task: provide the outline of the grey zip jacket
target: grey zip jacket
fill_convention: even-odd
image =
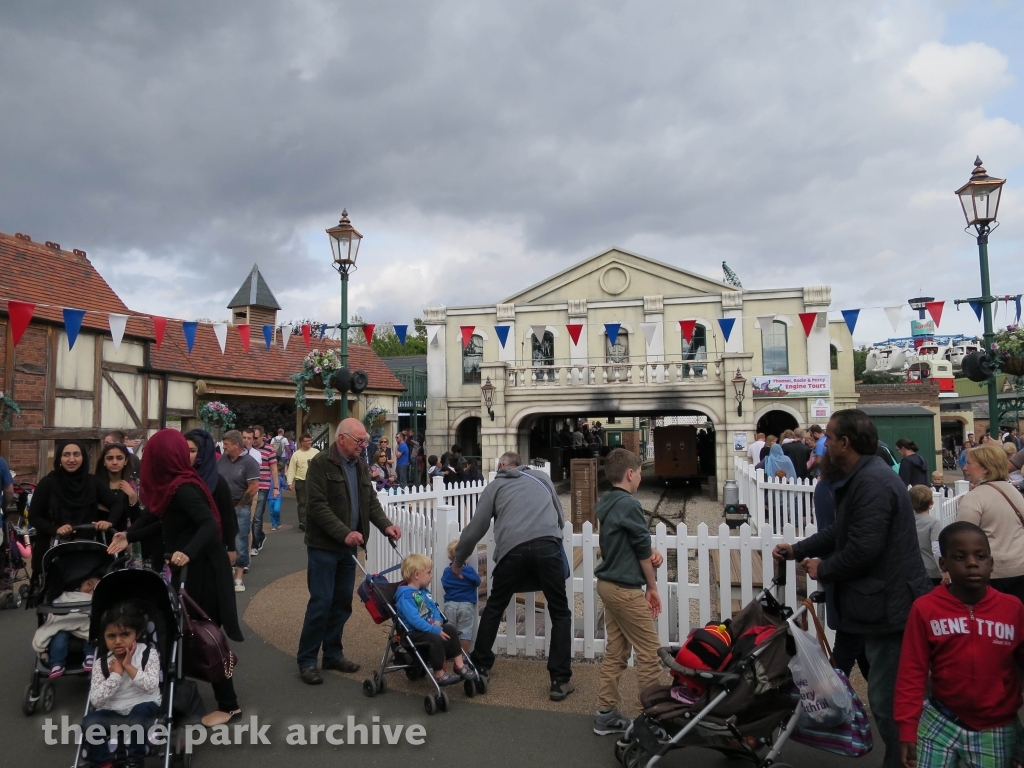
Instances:
[[[563,510],[552,483],[545,473],[522,467],[505,467],[498,471],[494,480],[485,487],[479,498],[476,511],[470,522],[463,530],[456,549],[454,564],[463,565],[486,534],[493,519],[496,548],[494,558],[497,563],[513,548],[530,541],[546,538],[562,539],[564,520]]]

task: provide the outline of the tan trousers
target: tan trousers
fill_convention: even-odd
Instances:
[[[600,685],[598,699],[598,710],[604,712],[618,708],[620,700],[618,684],[621,674],[627,667],[631,649],[635,651],[640,693],[648,687],[659,683],[661,665],[658,653],[660,642],[643,590],[639,588],[625,588],[611,582],[597,579],[597,591],[604,604],[607,630],[607,643],[600,671]]]

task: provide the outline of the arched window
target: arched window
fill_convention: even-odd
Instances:
[[[532,365],[536,367],[554,366],[554,337],[552,331],[545,331],[542,340],[538,340],[535,334],[531,334],[532,344]],[[546,372],[542,370],[535,371],[534,375],[536,380],[541,380],[546,377],[550,380],[554,380],[555,374],[553,369],[549,368]]]
[[[686,342],[685,337],[680,329],[681,338],[682,358],[685,361],[693,360],[698,361],[707,359],[707,329],[702,324],[695,324],[690,343]],[[702,376],[705,366],[693,364],[694,376]],[[686,365],[682,374],[688,375],[690,366]]]
[[[839,353],[837,347],[834,345],[830,345],[830,369],[835,371],[839,369]]]
[[[761,328],[763,368],[764,375],[783,375],[789,373],[788,358],[788,349],[787,326],[784,322],[776,320],[772,323],[770,328]]]
[[[480,384],[481,380],[481,374],[480,370],[483,356],[483,338],[479,335],[473,335],[463,351],[463,383],[468,384]]]

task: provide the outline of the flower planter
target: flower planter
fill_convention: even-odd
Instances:
[[[1011,356],[1003,359],[1000,364],[1000,371],[1007,374],[1015,376],[1024,376],[1024,357]]]

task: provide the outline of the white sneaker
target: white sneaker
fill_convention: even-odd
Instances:
[[[240,579],[235,579],[234,582],[234,588],[235,592],[245,592],[245,587],[243,581]]]

